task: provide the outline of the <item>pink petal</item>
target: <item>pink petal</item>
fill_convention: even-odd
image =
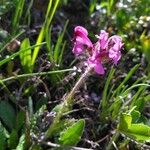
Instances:
[[[87,63],[88,63],[88,65],[94,68],[94,70],[97,74],[101,74],[101,75],[105,73],[105,72],[100,60],[95,60],[89,59]]]
[[[97,62],[94,67],[95,72],[98,74],[99,74],[103,75],[105,72],[103,67],[101,63],[99,62]]]
[[[74,36],[75,43],[74,41],[74,46],[73,50],[72,50],[74,54],[78,55],[82,53],[85,49],[84,46],[86,46],[91,49],[93,46],[92,42],[90,40],[87,35],[88,35],[88,34],[87,30],[83,27],[81,26],[77,26],[76,28],[75,26],[74,32],[75,32],[74,34],[75,38]]]
[[[105,31],[103,30],[101,30],[99,37],[99,44],[100,42],[101,49],[105,49],[107,45],[108,37],[109,34]]]
[[[119,60],[120,60],[121,56],[121,49],[123,45],[122,40],[120,36],[115,35],[111,37],[110,37],[108,41],[108,45],[110,45],[109,54],[109,58],[111,58],[114,62],[116,65]]]
[[[88,37],[84,35],[81,35],[76,37],[76,42],[80,43],[81,44],[86,45],[90,48],[91,47],[93,47],[93,45],[89,38]]]
[[[84,27],[80,26],[76,26],[74,30],[74,32],[80,32],[86,35],[87,37],[88,33],[88,32]]]
[[[84,50],[83,44],[75,44],[72,51],[75,55],[77,55],[81,54]]]

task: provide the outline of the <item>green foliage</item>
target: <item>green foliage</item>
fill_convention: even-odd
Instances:
[[[37,39],[36,44],[40,44],[42,41],[43,43],[43,41],[46,36],[46,32],[50,25],[55,12],[59,2],[59,0],[56,0],[54,4],[52,1],[49,1],[49,2],[46,14],[45,21],[40,31],[39,35]],[[40,48],[41,47],[36,47],[33,52],[32,58],[32,62],[31,60],[33,67],[34,65],[39,52]]]
[[[24,125],[25,121],[25,112],[21,111],[19,113],[18,111],[16,118],[16,122],[15,127],[17,131],[21,130]]]
[[[16,7],[13,19],[12,24],[13,33],[15,29],[17,32],[21,19],[22,16],[24,11],[23,12],[24,8],[25,0],[16,0]]]
[[[136,123],[132,122],[135,121],[135,118],[132,118],[136,116],[134,115],[123,113],[122,115],[121,113],[120,122],[118,128],[120,132],[131,138],[136,141],[143,143],[150,141],[150,127],[146,125],[145,125],[142,123]],[[137,120],[137,115],[136,118]]]
[[[0,150],[5,150],[7,137],[5,133],[5,130],[0,121]]]
[[[126,83],[131,79],[133,75],[138,69],[140,65],[135,65],[128,73],[126,76],[117,88],[113,87],[112,88],[111,90],[108,90],[111,83],[112,78],[113,79],[115,71],[115,69],[111,69],[107,78],[103,92],[102,100],[100,104],[100,105],[102,108],[101,117],[103,121],[104,119],[110,115],[114,121],[117,116],[118,116],[118,112],[119,113],[125,109],[126,105],[124,105],[126,98],[130,93],[132,89],[133,88],[126,88],[129,86]],[[132,104],[135,105],[133,104],[140,96],[141,94],[141,97],[144,91],[145,86],[141,86],[139,89],[139,91],[137,91],[133,97]]]
[[[18,146],[17,144],[16,150],[25,150],[25,135],[24,134],[20,137],[19,141]]]
[[[113,67],[110,71],[106,82],[105,85],[103,92],[102,101],[101,106],[102,104],[102,111],[104,111],[107,106],[107,100],[108,98],[107,97],[108,93],[107,95],[109,87],[109,86],[115,72],[115,70]]]
[[[54,106],[53,101],[55,101],[57,90],[59,91],[59,85],[55,88],[59,80],[64,78],[65,73],[74,69],[64,69],[63,65],[67,62],[68,52],[65,58],[64,52],[71,49],[67,44],[69,43],[68,38],[72,38],[72,34],[69,29],[73,26],[74,20],[67,20],[62,30],[57,33],[59,27],[58,22],[63,23],[63,17],[72,19],[72,13],[70,18],[66,14],[70,9],[71,2],[67,0],[49,0],[45,16],[45,20],[40,30],[35,28],[35,35],[30,34],[38,24],[31,21],[34,9],[34,0],[27,1],[25,0],[4,0],[0,2],[0,19],[1,23],[0,36],[0,80],[2,87],[0,87],[2,97],[0,103],[0,150],[11,149],[21,150],[30,149],[41,150],[47,144],[49,140],[60,145],[60,149],[69,149],[80,141],[85,128],[85,122],[83,119],[75,120],[72,115],[73,110],[64,103]],[[98,131],[98,138],[102,138],[104,134],[111,132],[111,128],[107,129],[111,121],[113,129],[139,143],[150,142],[150,133],[149,120],[144,116],[147,111],[144,106],[149,107],[150,98],[148,89],[149,85],[149,66],[145,69],[147,64],[141,54],[144,54],[148,64],[150,59],[149,42],[150,44],[148,26],[143,26],[147,23],[149,25],[147,16],[149,15],[150,10],[149,5],[149,1],[145,0],[137,0],[130,2],[126,0],[122,1],[112,0],[91,0],[86,2],[82,1],[79,7],[73,6],[77,15],[82,11],[82,5],[88,12],[86,18],[81,20],[81,24],[85,24],[89,29],[91,25],[94,30],[106,29],[112,35],[119,33],[123,38],[125,45],[122,58],[121,71],[126,71],[126,64],[130,71],[125,74],[120,71],[119,65],[117,69],[112,68],[108,73],[104,87],[100,93],[102,93],[98,112],[101,120],[95,120],[94,116],[91,124],[95,127],[91,131],[90,140],[96,140]],[[16,39],[21,41],[20,50],[11,51],[7,51],[7,47]],[[51,71],[47,71],[45,64],[40,68],[41,63],[35,61],[43,59],[43,53],[46,64],[49,61]],[[40,118],[44,122],[42,130],[34,133],[34,129],[38,127]],[[120,141],[115,134],[110,141],[118,146]],[[42,143],[30,140],[33,132],[38,140]],[[124,54],[132,48],[135,48],[135,52],[130,56],[130,53]],[[125,145],[130,144],[127,140],[122,138],[121,142]],[[41,80],[44,84],[46,91],[41,90]],[[25,116],[24,106],[28,110],[29,116]],[[55,13],[60,2],[61,3],[59,13]],[[60,85],[61,89],[63,86],[64,92],[68,92],[66,86]],[[143,24],[139,24],[141,15],[144,19]],[[96,103],[92,102],[95,111],[98,108]],[[44,113],[49,111],[50,107],[52,111],[46,117]],[[44,99],[35,97],[38,95],[43,94]],[[133,60],[126,62],[128,56],[133,58]],[[22,78],[27,79],[30,77],[34,80],[19,80]],[[45,104],[49,103],[53,104],[46,108]],[[12,100],[13,104],[8,101],[8,97]],[[43,9],[43,7],[38,5],[38,9]],[[119,80],[123,74],[124,80]],[[42,49],[42,56],[40,56],[40,49]],[[33,73],[37,68],[39,72],[34,73]],[[49,98],[46,94],[50,91]],[[33,79],[38,76],[37,81]],[[56,14],[56,21],[53,19]],[[85,112],[85,117],[89,117]],[[61,11],[65,8],[67,11]],[[67,30],[67,39],[65,34]],[[44,72],[40,72],[44,68]],[[55,118],[58,122],[54,122]],[[57,70],[61,68],[64,70]],[[89,84],[87,86],[94,86]],[[71,23],[71,26],[67,24]],[[68,66],[73,66],[69,64]],[[43,107],[39,109],[42,105]]]
[[[34,45],[28,48],[26,48],[20,51],[14,53],[6,58],[2,59],[0,62],[0,66],[1,66],[9,62],[9,60],[10,62],[12,58],[13,59],[18,56],[20,55],[20,53],[27,51],[36,47],[38,47],[47,43],[44,42],[42,43],[41,43],[38,45]]]
[[[148,62],[149,64],[150,62],[150,37],[147,35],[146,37],[145,32],[143,32],[140,38],[140,40],[142,48],[141,49],[145,56]]]
[[[117,96],[120,92],[121,94],[121,90],[124,86],[125,88],[125,85],[127,82],[133,75],[138,69],[140,65],[138,64],[134,66],[128,73],[124,79],[121,83],[117,88],[114,93],[113,95],[114,97],[114,94],[117,94]]]
[[[32,71],[31,56],[31,49],[28,48],[32,47],[30,45],[30,40],[27,38],[23,40],[21,44],[20,51],[24,50],[25,49],[27,50],[25,51],[24,51],[21,53],[20,54],[21,63],[23,67],[25,73],[31,73]]]
[[[92,14],[93,13],[95,8],[97,4],[97,0],[90,0],[89,13]]]
[[[46,40],[48,52],[48,56],[50,61],[53,62],[54,62],[58,65],[62,65],[62,58],[66,43],[66,42],[67,41],[63,42],[64,35],[66,31],[67,26],[69,21],[67,20],[63,29],[63,31],[58,34],[58,38],[55,45],[53,44],[52,43],[52,36],[51,31],[52,33],[51,29],[53,28],[50,28],[50,29],[46,31]]]
[[[83,133],[84,128],[85,124],[85,121],[82,119],[79,120],[75,123],[69,127],[64,131],[63,130],[60,134],[59,141],[62,145],[75,146],[80,140]]]
[[[15,112],[14,108],[9,103],[5,101],[0,101],[0,118],[9,129],[13,129],[15,124],[15,118],[16,120]]]
[[[12,130],[12,131],[9,138],[8,143],[9,148],[11,149],[15,149],[18,144],[18,134],[16,130]]]
[[[12,9],[15,3],[15,0],[1,0],[0,3],[0,16],[5,14],[9,11],[11,10],[9,9]]]
[[[61,61],[62,61],[62,57],[65,46],[65,42],[62,47],[61,49],[61,47],[63,40],[64,34],[66,30],[67,24],[68,26],[68,20],[65,25],[62,33],[60,33],[55,46],[54,49],[54,53],[53,51],[54,55],[54,59],[55,63],[60,65]]]

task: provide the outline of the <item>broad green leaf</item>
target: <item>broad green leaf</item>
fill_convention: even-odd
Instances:
[[[150,127],[141,123],[136,123],[138,124],[132,123],[132,117],[134,117],[134,115],[130,116],[132,115],[128,114],[124,113],[125,114],[121,114],[120,121],[118,128],[120,132],[129,137],[132,138],[132,139],[142,143],[147,142],[149,142],[150,140]]]
[[[9,129],[12,129],[14,126],[16,118],[15,116],[15,112],[12,106],[6,101],[1,101],[0,104],[0,117],[4,123],[5,123],[8,128],[9,126]]]
[[[60,144],[64,145],[75,146],[80,140],[83,133],[83,132],[85,125],[85,121],[82,119],[81,119],[75,123],[71,126],[66,129],[66,130],[61,133],[59,140]]]
[[[24,134],[20,137],[19,142],[18,146],[17,144],[16,150],[24,150],[25,148],[25,135]]]
[[[130,132],[134,134],[134,133],[139,135],[148,136],[149,136],[150,139],[150,127],[146,125],[142,124],[138,123],[140,124],[131,124],[131,125],[128,130],[128,132]]]
[[[6,142],[6,137],[4,129],[2,125],[1,124],[0,122],[0,150],[5,150]]]
[[[127,114],[123,113],[125,114],[121,114],[120,119],[120,121],[118,129],[122,131],[127,131],[131,125],[132,119],[131,115]]]
[[[8,142],[10,150],[11,149],[15,149],[18,143],[18,134],[16,130],[13,130],[10,135]]]
[[[142,124],[132,124],[130,128],[129,128],[127,132],[125,132],[125,134],[137,141],[140,142],[144,143],[145,142],[150,142],[150,127],[146,125]]]
[[[46,133],[46,138],[47,138],[54,135],[56,136],[57,135],[61,132],[65,130],[67,128],[71,126],[75,123],[75,120],[73,119],[61,119],[63,120],[58,120],[60,121],[54,124],[50,125]]]
[[[17,113],[16,122],[16,123],[15,127],[18,132],[20,129],[21,129],[25,122],[25,112],[21,111]]]
[[[25,73],[31,73],[32,71],[31,56],[31,49],[26,49],[28,50],[24,51],[21,53],[20,54],[21,63],[23,67]],[[27,38],[23,40],[21,44],[20,51],[24,50],[24,49],[32,47],[30,46],[30,42],[28,38]]]

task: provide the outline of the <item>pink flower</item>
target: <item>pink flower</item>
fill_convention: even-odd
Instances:
[[[90,57],[88,60],[88,65],[94,68],[94,70],[97,74],[101,74],[101,75],[105,73],[102,63],[100,59],[96,59],[92,60]]]
[[[77,26],[74,31],[75,31],[75,39],[73,51],[74,54],[78,55],[84,52],[85,50],[85,46],[88,51],[87,60],[87,65],[93,67],[94,71],[99,74],[104,74],[105,72],[103,65],[104,62],[107,62],[111,60],[116,64],[120,60],[121,56],[121,50],[123,45],[121,37],[116,35],[112,36],[109,39],[109,35],[106,31],[102,30],[101,31],[99,36],[97,37],[99,38],[97,42],[94,44],[92,44],[92,43],[88,37],[88,33],[86,29],[80,26]],[[90,48],[90,52],[89,50]]]
[[[111,58],[114,62],[116,65],[119,60],[120,60],[121,56],[121,50],[123,45],[121,37],[119,36],[113,35],[115,36],[110,37],[109,40],[108,44],[109,52],[109,58]]]
[[[105,49],[107,44],[108,39],[108,35],[109,35],[106,31],[102,30],[101,31],[99,37],[99,41],[101,48],[101,49]]]
[[[74,33],[74,45],[73,50],[72,50],[75,55],[79,55],[80,54],[85,50],[85,45],[86,47],[87,48],[92,49],[93,45],[89,38],[88,37],[88,32],[85,28],[81,26],[77,26],[76,28],[75,26]]]

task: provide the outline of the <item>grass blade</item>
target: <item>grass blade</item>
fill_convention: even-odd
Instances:
[[[27,49],[27,50],[21,53],[20,54],[21,63],[23,67],[25,73],[29,73],[32,72],[31,56],[31,49]],[[26,39],[24,39],[21,45],[20,50],[21,51],[27,48],[28,48],[32,47],[30,45],[30,41],[27,37]]]

